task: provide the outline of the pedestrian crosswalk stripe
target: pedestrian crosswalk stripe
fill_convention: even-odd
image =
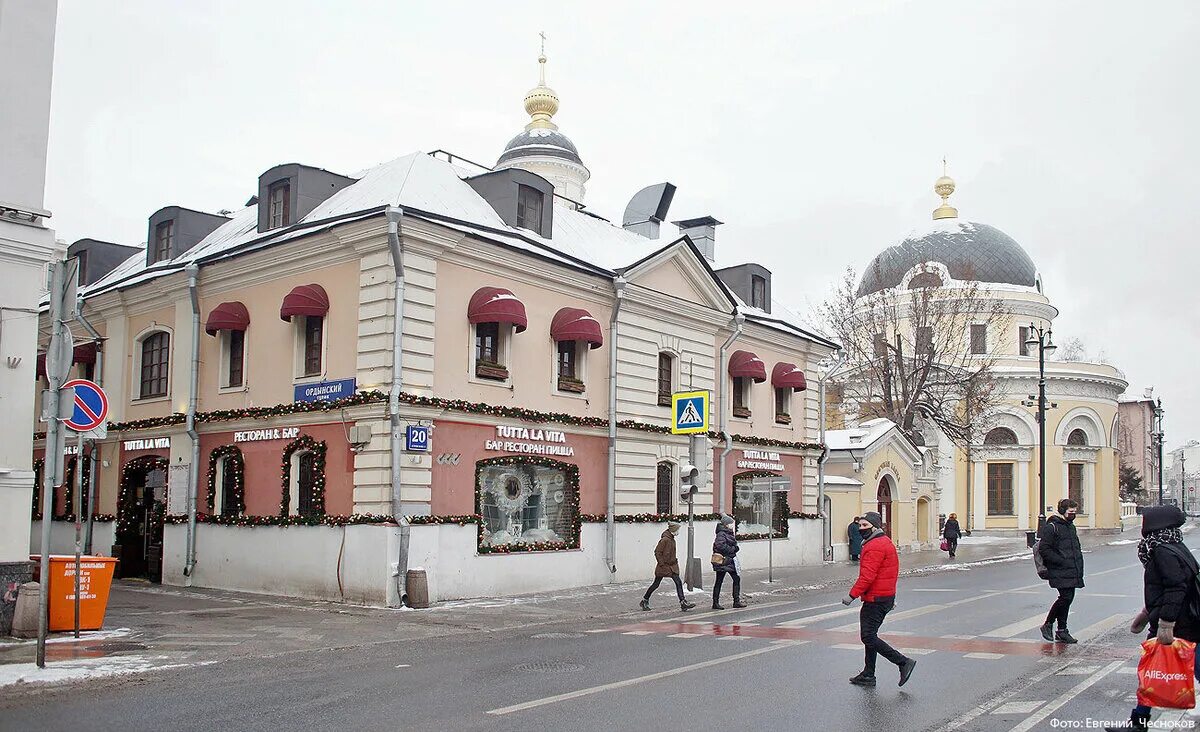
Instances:
[[[968,658],[986,660],[995,660],[1005,658],[1005,654],[980,652],[966,653],[963,658]]]
[[[675,638],[695,638],[702,637],[703,634],[699,634],[682,632],[668,635],[668,637]]]
[[[994,715],[1013,715],[1028,714],[1032,713],[1045,703],[1043,699],[1038,701],[1016,701],[1003,704],[991,712]]]
[[[923,648],[898,648],[898,650],[905,655],[926,655],[934,653],[938,650],[937,649]]]
[[[625,635],[638,636],[643,636],[647,635],[654,634],[654,631],[626,631],[621,634]]]
[[[1100,669],[1100,665],[1072,665],[1060,671],[1059,671],[1057,675],[1089,675],[1095,673]]]
[[[603,633],[610,632],[614,629],[608,628],[604,628],[600,629],[595,629],[587,630],[584,632],[594,634],[599,633]]]
[[[986,637],[1009,638],[1023,633],[1028,632],[1040,627],[1043,623],[1045,618],[1045,614],[1041,612],[1039,614],[1023,619],[985,632],[980,635]]]
[[[848,650],[862,650],[864,647],[860,644],[845,644],[836,644],[830,647],[835,649]]]
[[[973,640],[979,637],[975,635],[963,634],[951,634],[945,635],[940,637],[948,639],[967,640]]]
[[[1116,673],[1121,674],[1130,674],[1137,675],[1137,666],[1130,666],[1128,667],[1123,667],[1117,670]]]

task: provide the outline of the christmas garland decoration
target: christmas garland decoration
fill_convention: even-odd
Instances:
[[[223,514],[219,507],[215,505],[217,472],[222,458],[228,461],[232,461],[233,468],[232,485],[223,485],[223,503],[231,506],[234,514],[243,514],[245,509],[244,493],[245,489],[244,467],[244,458],[240,449],[236,445],[228,444],[214,448],[210,454],[208,474],[208,484],[207,503],[210,514]]]
[[[111,514],[96,514],[92,516],[93,523],[105,523],[115,521],[116,517]],[[75,519],[75,514],[68,514],[61,517],[56,517],[51,520],[55,521],[74,523]]]
[[[33,491],[31,509],[31,520],[39,520],[41,517],[41,506],[42,482],[44,466],[44,458],[37,458],[33,460],[32,466],[35,476],[35,483]]]
[[[482,554],[502,554],[533,551],[557,551],[580,548],[581,516],[579,512],[579,467],[573,464],[536,456],[504,456],[477,461],[475,473],[475,515],[482,517],[481,503],[483,492],[479,488],[483,469],[487,467],[533,465],[563,470],[564,474],[564,488],[566,508],[574,514],[567,537],[561,541],[522,542],[500,545],[489,545],[484,543],[485,528],[481,517],[478,522],[477,539],[477,553]]]
[[[255,516],[247,515],[230,516],[197,514],[197,523],[241,527],[268,527],[313,526],[338,527],[353,525],[373,525],[394,523],[393,516],[374,514],[330,515],[325,514],[306,516],[293,515],[283,516]],[[164,519],[167,524],[184,524],[188,522],[188,514],[171,514]]]
[[[637,514],[619,514],[613,517],[614,523],[660,523],[673,522],[686,523],[688,519],[687,514],[652,513],[641,513]],[[584,514],[581,518],[584,523],[604,523],[607,519],[607,514],[602,513],[598,514]],[[693,521],[719,521],[721,515],[714,513],[707,513],[703,514],[693,514]]]
[[[77,455],[70,462],[65,472],[65,493],[64,497],[65,509],[64,515],[71,515],[74,521],[73,514],[75,487],[75,471],[80,459]],[[86,488],[90,482],[91,470],[91,460],[86,456],[82,458],[83,465],[82,484],[85,488],[81,499],[81,514],[86,515],[89,509],[88,500],[88,492]]]
[[[135,495],[133,479],[135,473],[158,469],[166,471],[169,465],[168,459],[160,456],[151,455],[131,459],[122,469],[118,497],[118,504],[116,533],[118,537],[136,531],[138,518],[132,510],[132,505]]]
[[[492,405],[485,403],[425,396],[401,392],[398,400],[409,405],[462,413],[514,419],[534,423],[556,423],[565,425],[598,428],[608,427],[608,420],[604,417],[582,417],[560,412],[547,412],[517,407]],[[249,419],[266,419],[285,415],[336,411],[346,407],[388,402],[388,395],[380,391],[372,390],[359,392],[348,397],[326,401],[286,403],[267,407],[252,407],[196,413],[196,422],[216,422]],[[186,418],[182,413],[109,424],[108,429],[115,431],[123,431],[145,429],[183,424]],[[822,450],[821,443],[797,442],[745,435],[731,434],[730,439],[734,442],[750,445],[800,450]],[[658,434],[671,434],[670,427],[628,419],[617,421],[618,428]],[[713,439],[721,439],[718,433],[710,431],[707,436]],[[35,433],[34,440],[44,438],[45,433]]]
[[[441,525],[456,524],[463,527],[469,523],[482,524],[482,515],[414,515],[406,517],[407,522],[411,525]]]
[[[325,514],[325,491],[326,479],[325,470],[327,446],[325,441],[317,441],[309,435],[302,435],[287,445],[283,451],[281,466],[282,495],[280,505],[280,517],[287,517],[290,513],[290,492],[291,456],[299,450],[306,450],[314,454],[312,496],[312,514],[318,516]]]

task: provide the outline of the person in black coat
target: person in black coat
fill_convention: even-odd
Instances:
[[[955,513],[951,513],[948,518],[944,526],[942,534],[947,543],[948,547],[949,557],[954,558],[956,554],[959,539],[961,535],[961,529]]]
[[[1172,506],[1158,506],[1143,509],[1142,539],[1138,546],[1138,557],[1144,567],[1144,608],[1138,613],[1130,627],[1131,633],[1141,633],[1149,626],[1149,636],[1164,645],[1171,645],[1176,638],[1194,642],[1200,641],[1200,618],[1197,614],[1197,573],[1200,567],[1192,553],[1182,542],[1181,528],[1187,519],[1180,509]],[[1111,730],[1148,730],[1151,707],[1139,705],[1133,708],[1130,723],[1107,728]],[[1200,657],[1195,671],[1200,677]]]
[[[1079,504],[1071,499],[1061,499],[1057,506],[1057,512],[1049,517],[1040,535],[1039,549],[1047,569],[1047,579],[1051,587],[1059,591],[1059,596],[1051,608],[1045,622],[1039,630],[1046,641],[1072,644],[1078,641],[1070,635],[1067,627],[1069,610],[1074,598],[1076,589],[1084,587],[1084,562],[1079,538],[1074,523]],[[1055,622],[1058,630],[1054,631]]]
[[[736,567],[735,558],[739,550],[738,544],[735,533],[735,521],[732,516],[727,514],[722,516],[721,520],[716,529],[716,533],[713,545],[713,558],[722,557],[721,563],[713,561],[713,568],[716,574],[713,590],[713,609],[720,610],[726,609],[719,604],[720,591],[726,573],[732,577],[733,607],[740,608],[747,607],[741,602],[740,583],[740,577]]]
[[[860,557],[863,543],[863,539],[859,527],[860,517],[856,516],[847,528],[848,548],[851,561],[858,561]]]

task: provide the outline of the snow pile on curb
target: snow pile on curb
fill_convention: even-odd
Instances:
[[[206,665],[211,662],[188,664],[166,664],[167,656],[149,656],[131,655],[86,659],[75,659],[49,662],[46,668],[39,668],[33,663],[0,665],[0,688],[17,684],[34,684],[67,682],[87,680],[110,676],[134,674],[189,666]]]

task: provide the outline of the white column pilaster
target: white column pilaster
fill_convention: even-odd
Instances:
[[[1027,531],[1030,527],[1030,503],[1036,503],[1036,499],[1031,501],[1029,479],[1030,461],[1019,461],[1015,463],[1017,483],[1015,488],[1016,500],[1016,511],[1018,519],[1018,528]]]
[[[973,529],[986,529],[988,510],[987,501],[986,462],[973,462],[971,468],[974,472],[973,484],[972,513]]]

